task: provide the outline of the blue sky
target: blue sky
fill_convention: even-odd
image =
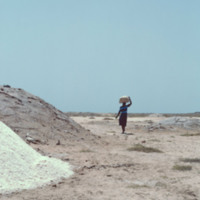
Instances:
[[[200,23],[200,1],[174,0],[83,0],[0,0],[0,85],[7,84],[17,88],[22,88],[31,93],[42,98],[62,111],[93,112],[117,112],[119,107],[118,98],[124,94],[132,97],[133,103],[128,112],[143,113],[180,113],[200,111]]]

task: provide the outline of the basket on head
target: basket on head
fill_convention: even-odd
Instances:
[[[119,99],[119,103],[126,103],[130,101],[129,97],[127,96],[123,96]]]

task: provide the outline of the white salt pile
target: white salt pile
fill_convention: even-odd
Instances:
[[[8,127],[4,123],[0,122],[0,194],[9,193],[25,189],[31,189],[45,185],[52,182],[57,182],[62,178],[66,178],[73,174],[68,163],[62,161],[57,159],[48,157],[42,156],[27,144],[16,134]]]

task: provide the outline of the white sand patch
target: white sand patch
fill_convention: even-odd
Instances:
[[[31,189],[45,185],[53,181],[54,182],[58,181],[62,178],[66,178],[73,174],[68,163],[62,161],[58,159],[42,156],[27,144],[15,133],[8,127],[4,123],[0,122],[0,193],[9,193],[20,190],[27,189]]]

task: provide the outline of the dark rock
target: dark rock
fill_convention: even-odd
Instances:
[[[9,85],[3,85],[3,87],[10,88],[12,87]]]
[[[59,139],[56,144],[56,145],[60,145],[61,144]]]

